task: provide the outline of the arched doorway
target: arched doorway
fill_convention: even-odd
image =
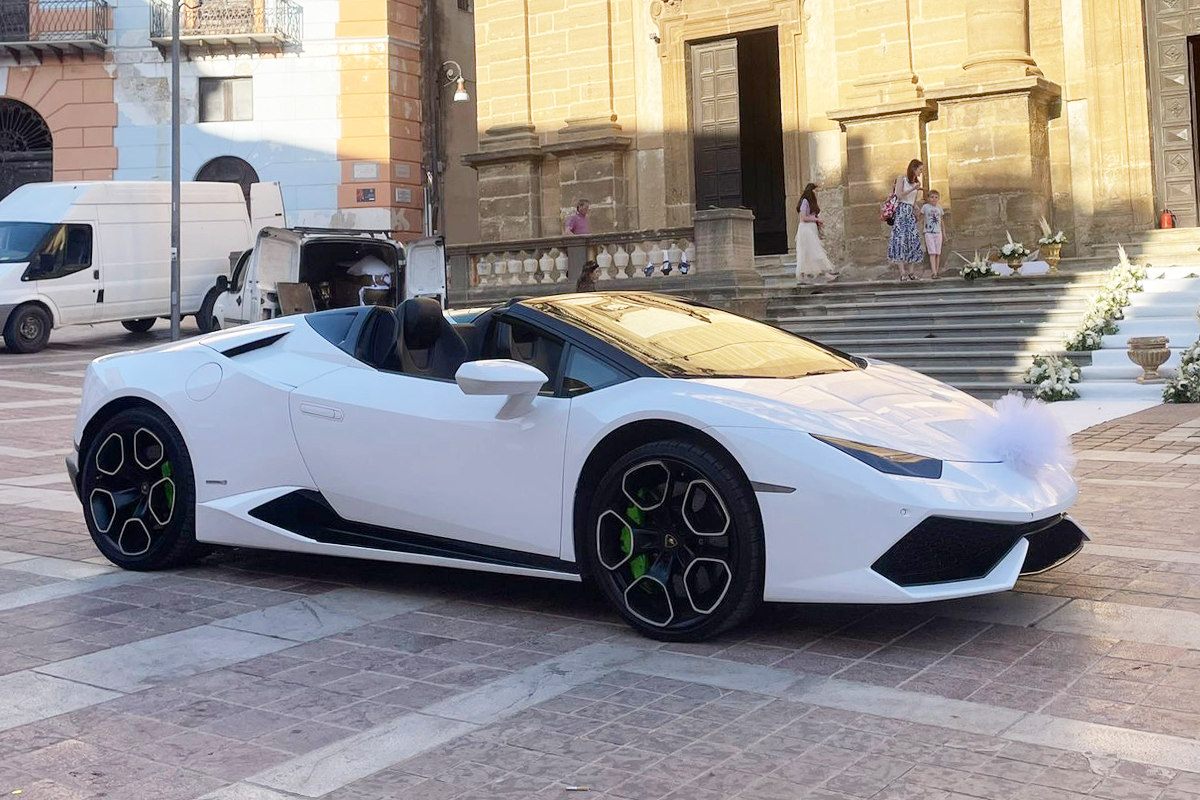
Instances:
[[[30,106],[12,99],[2,98],[0,102],[0,198],[5,197],[19,186],[34,182],[47,182],[53,180],[52,135],[44,119]]]
[[[251,165],[241,158],[230,156],[221,156],[211,160],[202,166],[195,176],[195,181],[226,182],[239,184],[243,192],[249,208],[251,185],[260,181],[257,173]]]

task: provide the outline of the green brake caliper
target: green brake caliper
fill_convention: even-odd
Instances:
[[[174,484],[172,480],[164,488],[170,509],[173,509],[174,501]],[[163,478],[171,478],[172,474],[172,469],[169,461],[164,461],[161,468],[161,474]]]
[[[644,553],[631,559],[629,563],[633,579],[637,581],[647,570],[647,557]],[[632,548],[632,529],[627,525],[623,530],[621,536],[621,546],[623,554],[628,554]],[[627,518],[636,525],[641,525],[643,521],[643,513],[635,506],[630,506],[626,511]]]

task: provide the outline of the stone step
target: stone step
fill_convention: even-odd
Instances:
[[[992,296],[961,296],[937,294],[904,296],[891,293],[854,298],[847,296],[812,297],[807,303],[784,297],[769,297],[768,310],[780,312],[791,309],[803,315],[810,313],[900,312],[908,310],[917,310],[935,313],[983,309],[1020,311],[1026,309],[1067,308],[1082,309],[1090,302],[1091,293],[1080,292],[1072,294],[1003,294]]]
[[[1139,384],[1134,380],[1102,380],[1086,381],[1074,385],[1076,390],[1082,400],[1095,401],[1120,400],[1129,400],[1162,401],[1163,384]]]
[[[799,322],[793,321],[778,325],[786,330],[817,338],[835,336],[843,340],[851,339],[863,341],[950,337],[978,342],[1003,337],[1018,341],[1034,338],[1057,338],[1061,343],[1063,335],[1075,329],[1076,319],[1064,319],[1061,323],[1039,322],[1005,322],[994,327],[981,327],[978,321],[924,323],[920,322],[881,321],[875,324],[822,324],[821,318],[802,318]]]
[[[920,327],[931,328],[982,328],[1023,324],[1053,325],[1073,329],[1082,313],[1082,308],[1028,308],[1014,310],[983,308],[960,310],[929,310],[925,308],[899,311],[864,309],[856,313],[842,314],[814,314],[774,318],[774,324],[784,327],[799,325],[822,330],[841,326],[858,327],[875,323],[887,323],[888,329]]]
[[[1181,296],[1194,296],[1200,293],[1200,278],[1174,278],[1172,279],[1152,279],[1144,281],[1141,294],[1165,294]]]
[[[882,358],[888,358],[896,352],[915,351],[927,353],[952,351],[965,353],[983,346],[988,350],[1011,350],[1016,352],[1055,353],[1062,351],[1064,339],[1063,335],[1035,336],[999,333],[988,337],[968,336],[902,337],[893,338],[840,336],[830,331],[809,337],[819,342],[853,354],[873,353]]]
[[[886,361],[920,371],[961,367],[1018,367],[1023,371],[1027,369],[1035,356],[1051,351],[1025,350],[953,350],[929,352],[914,350],[896,350],[889,352],[875,352],[869,349],[854,353],[861,356]],[[1068,358],[1081,366],[1091,363],[1091,352],[1052,351],[1052,354]]]
[[[1172,298],[1156,303],[1150,298],[1142,296],[1135,296],[1131,305],[1124,310],[1124,319],[1129,320],[1156,319],[1161,320],[1166,319],[1185,320],[1196,315],[1197,307],[1195,303],[1189,302],[1176,302]]]
[[[1117,333],[1103,336],[1102,347],[1124,349],[1128,344],[1128,339],[1132,337],[1159,336],[1169,336],[1171,345],[1183,347],[1195,342],[1200,336],[1200,321],[1193,319],[1162,318],[1164,319],[1145,318],[1136,320],[1126,319],[1118,322],[1119,329]]]

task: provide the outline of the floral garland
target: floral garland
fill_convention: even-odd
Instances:
[[[1025,375],[1025,382],[1033,386],[1033,397],[1046,402],[1052,402],[1064,400],[1073,400],[1079,397],[1073,385],[1081,380],[1081,371],[1079,366],[1067,358],[1053,355],[1039,355],[1034,357],[1033,363]]]
[[[1131,263],[1123,247],[1119,245],[1119,263],[1111,271],[1097,294],[1092,299],[1079,327],[1066,338],[1065,349],[1072,351],[1086,351],[1098,349],[1101,345],[1102,336],[1118,333],[1117,321],[1123,318],[1123,309],[1129,305],[1131,294],[1142,291],[1142,283],[1147,274],[1146,267]]]

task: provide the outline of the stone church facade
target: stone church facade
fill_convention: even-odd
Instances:
[[[510,242],[561,235],[563,220],[578,197],[592,200],[592,232],[674,229],[689,226],[697,208],[744,206],[755,212],[755,247],[758,254],[787,252],[794,238],[797,200],[807,182],[819,183],[828,248],[836,263],[882,263],[888,229],[879,222],[879,205],[912,157],[928,164],[927,187],[939,189],[947,207],[952,249],[966,252],[1003,243],[1006,232],[1032,246],[1043,215],[1073,241],[1066,254],[1090,255],[1095,247],[1156,225],[1160,208],[1169,206],[1182,225],[1197,225],[1195,69],[1200,70],[1200,0],[475,0],[479,149],[463,159],[477,170],[481,235],[486,242]]]

